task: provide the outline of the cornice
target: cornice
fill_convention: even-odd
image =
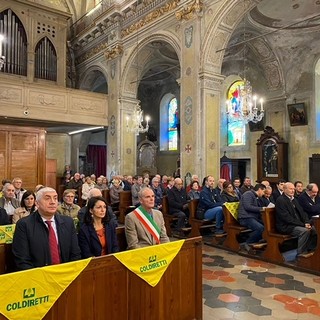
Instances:
[[[203,10],[203,2],[200,0],[194,0],[194,2],[190,5],[175,13],[177,20],[181,21],[182,20],[188,20],[192,19],[194,15],[199,15]]]

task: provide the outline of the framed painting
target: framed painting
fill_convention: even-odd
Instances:
[[[304,103],[297,103],[293,104],[290,104],[286,107],[288,107],[288,111],[290,124],[292,126],[296,126],[307,125],[307,119],[306,108]]]

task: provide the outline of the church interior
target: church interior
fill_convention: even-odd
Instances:
[[[76,173],[103,175],[109,179],[117,175],[155,175],[180,176],[186,185],[191,182],[191,175],[198,175],[200,180],[209,175],[230,179],[250,177],[253,185],[256,181],[269,180],[273,187],[280,180],[320,183],[320,0],[50,0],[0,0],[0,177],[5,180],[20,176],[25,188],[33,189],[38,183],[59,189],[66,164]],[[202,271],[203,291],[203,319],[314,319],[320,317],[319,276],[268,262],[212,247],[211,239],[203,249]],[[92,156],[96,151],[103,155],[99,158]]]

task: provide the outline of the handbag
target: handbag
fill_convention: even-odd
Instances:
[[[203,220],[204,219],[204,215],[206,210],[203,208],[197,208],[196,214],[196,218],[200,220]]]

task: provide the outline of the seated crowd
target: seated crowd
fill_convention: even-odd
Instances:
[[[263,243],[264,224],[262,220],[262,210],[267,207],[275,207],[276,215],[276,228],[279,233],[290,234],[298,239],[297,254],[303,254],[315,250],[317,242],[317,235],[312,223],[312,216],[320,214],[320,202],[318,194],[318,186],[314,183],[309,183],[304,190],[301,180],[294,183],[279,180],[274,191],[267,180],[252,186],[250,177],[245,178],[242,185],[238,177],[231,181],[220,178],[215,186],[214,176],[206,176],[201,186],[197,175],[193,175],[190,184],[185,187],[182,178],[156,175],[151,179],[147,176],[113,176],[110,182],[103,176],[97,178],[94,174],[86,177],[77,172],[73,174],[71,170],[66,168],[63,193],[59,204],[57,190],[39,185],[33,190],[23,190],[21,178],[1,181],[3,185],[0,196],[0,225],[17,223],[13,243],[13,252],[18,270],[77,260],[83,258],[103,255],[119,251],[116,230],[118,223],[115,213],[119,209],[120,193],[124,191],[131,191],[132,207],[126,214],[124,226],[128,249],[132,249],[170,241],[166,232],[163,210],[163,200],[166,196],[170,215],[176,219],[175,229],[179,236],[183,235],[183,230],[190,227],[189,201],[198,200],[195,219],[215,222],[214,235],[224,235],[223,205],[228,202],[239,202],[238,223],[251,230],[241,245],[242,249],[249,252],[252,244]],[[102,198],[103,190],[108,190],[110,199]],[[79,199],[79,190],[81,190],[82,208],[77,204]]]

